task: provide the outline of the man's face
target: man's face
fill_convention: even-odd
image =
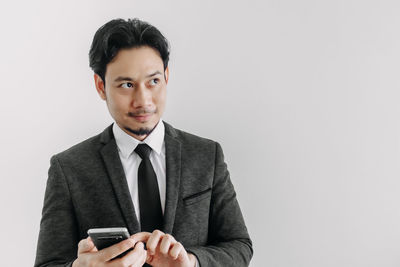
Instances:
[[[105,77],[105,87],[101,78],[95,73],[95,78],[96,88],[101,98],[106,100],[109,111],[111,115],[119,126],[126,132],[132,136],[140,140],[144,140],[157,124],[164,111],[166,98],[166,87],[168,80],[168,68],[164,71],[163,61],[157,51],[147,46],[125,49],[120,50],[113,60],[107,66]]]

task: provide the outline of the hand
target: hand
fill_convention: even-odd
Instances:
[[[147,255],[147,253],[142,242],[139,242],[133,238],[129,238],[107,248],[98,251],[90,237],[81,240],[78,245],[78,257],[73,263],[72,267],[97,266],[128,266],[133,267],[142,266],[145,262]],[[115,257],[126,251],[134,246],[134,249],[122,257],[111,260]]]
[[[196,262],[195,256],[189,253],[188,254],[182,244],[175,240],[173,236],[166,234],[159,230],[156,230],[152,233],[144,232],[138,233],[130,237],[141,241],[146,242],[147,254],[147,258],[146,263],[147,263],[155,267],[194,267]]]

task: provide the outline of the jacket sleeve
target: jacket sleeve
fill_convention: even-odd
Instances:
[[[208,245],[203,247],[191,247],[186,249],[196,256],[199,262],[201,267],[216,266],[248,266],[253,254],[252,242],[250,238],[237,200],[235,191],[230,179],[226,164],[224,158],[221,146],[217,142],[216,145],[215,168],[210,210]]]
[[[46,189],[40,225],[40,229],[36,254],[35,267],[40,266],[71,266],[76,257],[78,240],[77,226],[69,190],[68,185],[59,161],[55,155],[51,160]]]

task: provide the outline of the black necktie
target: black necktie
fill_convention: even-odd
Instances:
[[[138,190],[139,198],[140,216],[141,230],[144,231],[151,232],[156,229],[161,230],[163,221],[163,218],[157,178],[149,158],[151,152],[151,148],[146,144],[140,144],[136,147],[135,151],[142,159],[138,169]]]

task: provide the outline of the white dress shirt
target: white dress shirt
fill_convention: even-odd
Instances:
[[[165,147],[164,136],[165,134],[164,125],[161,118],[154,130],[142,141],[136,139],[124,132],[115,122],[113,126],[113,132],[118,149],[120,158],[122,163],[130,193],[139,225],[140,225],[140,211],[138,189],[138,168],[141,162],[140,156],[134,151],[138,144],[144,143],[152,148],[149,158],[157,177],[161,203],[162,212],[164,215],[166,192],[166,170]]]
[[[162,212],[164,215],[166,192],[166,166],[165,143],[164,138],[165,132],[164,125],[161,118],[154,130],[142,141],[136,139],[124,132],[115,122],[113,126],[113,132],[116,142],[118,148],[119,156],[121,160],[127,181],[131,197],[139,224],[140,226],[140,212],[138,190],[138,170],[141,160],[140,156],[134,151],[138,144],[144,143],[152,148],[149,158],[157,177],[161,203]],[[195,266],[198,267],[199,263],[197,257],[195,257]]]

